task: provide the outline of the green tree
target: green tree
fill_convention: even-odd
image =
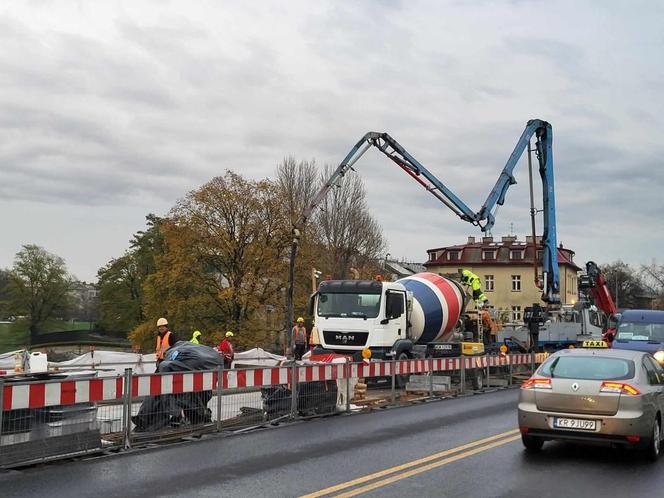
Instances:
[[[642,306],[643,299],[648,293],[645,285],[643,279],[639,277],[639,272],[628,264],[619,260],[612,263],[602,265],[601,269],[604,274],[608,287],[613,297],[614,301],[619,308],[638,308]]]
[[[40,326],[47,320],[65,312],[71,305],[69,293],[72,279],[67,270],[64,260],[60,257],[50,253],[36,245],[24,245],[16,255],[13,267],[10,273],[10,279],[9,286],[11,298],[11,307],[15,313],[28,315],[29,319],[30,340],[31,344],[37,341]]]
[[[170,219],[164,229],[164,254],[156,258],[157,270],[148,278],[144,287],[146,302],[146,317],[150,321],[161,315],[167,317],[179,334],[186,335],[195,327],[203,331],[221,332],[227,329],[234,330],[237,344],[249,346],[273,340],[273,333],[265,317],[282,300],[281,291],[285,284],[287,253],[290,240],[290,226],[284,201],[275,183],[266,180],[252,181],[228,170],[223,177],[217,177],[201,187],[191,192],[171,210]],[[149,338],[142,336],[155,327],[139,327],[131,339],[146,344]]]
[[[7,318],[10,313],[10,271],[8,270],[0,269],[0,319]]]
[[[146,218],[146,229],[135,234],[130,242],[130,247],[123,256],[113,259],[98,271],[99,301],[100,324],[103,329],[111,331],[130,331],[145,320],[143,287],[146,280],[156,269],[156,257],[164,252],[164,240],[162,232],[163,219],[150,213]]]

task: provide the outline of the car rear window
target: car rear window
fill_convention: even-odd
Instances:
[[[539,373],[543,376],[553,378],[560,378],[586,380],[624,380],[634,377],[635,367],[634,362],[630,360],[619,358],[613,358],[593,356],[558,356],[551,359],[543,365]]]

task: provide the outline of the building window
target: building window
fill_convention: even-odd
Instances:
[[[447,254],[447,259],[450,261],[458,261],[460,258],[460,251],[448,251]]]
[[[518,250],[510,250],[510,259],[513,260],[523,260],[524,258],[524,250],[520,249]]]
[[[483,250],[482,253],[482,259],[485,260],[494,260],[496,257],[496,251],[494,250]]]
[[[485,286],[485,291],[494,291],[494,275],[486,275],[484,276]]]
[[[536,255],[537,261],[542,261],[543,259],[543,250],[537,250]]]
[[[516,322],[521,321],[521,306],[512,306],[512,321]]]
[[[521,279],[520,275],[512,275],[512,291],[516,292],[521,291]]]

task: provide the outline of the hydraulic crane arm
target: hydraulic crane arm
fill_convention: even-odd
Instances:
[[[560,305],[560,283],[557,254],[552,142],[553,136],[551,125],[544,121],[536,119],[528,122],[524,130],[493,188],[479,211],[474,212],[441,181],[420,163],[387,133],[371,132],[364,135],[349,152],[304,211],[293,229],[294,237],[291,255],[291,264],[289,286],[290,303],[292,303],[292,282],[294,267],[294,262],[300,230],[337,181],[346,174],[370,147],[375,147],[400,167],[429,192],[444,204],[463,220],[478,226],[485,232],[493,227],[495,220],[492,212],[495,207],[504,203],[507,189],[516,182],[513,171],[520,157],[529,146],[532,136],[536,137],[535,150],[538,161],[543,188],[543,197],[544,231],[542,239],[543,249],[542,300],[550,305]],[[292,305],[289,304],[288,325],[292,324]]]
[[[594,301],[595,305],[608,316],[617,314],[618,310],[615,304],[606,282],[605,278],[596,263],[590,261],[586,263],[586,274],[589,280],[578,287],[589,289]]]

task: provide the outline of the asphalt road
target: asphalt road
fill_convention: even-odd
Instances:
[[[516,428],[517,389],[366,414],[319,419],[232,437],[211,437],[203,440],[91,460],[56,463],[0,474],[0,496],[94,497],[159,496],[339,496],[499,497],[530,496],[660,496],[664,485],[664,459],[653,465],[633,452],[561,443],[547,443],[541,453],[534,455],[523,450]]]

